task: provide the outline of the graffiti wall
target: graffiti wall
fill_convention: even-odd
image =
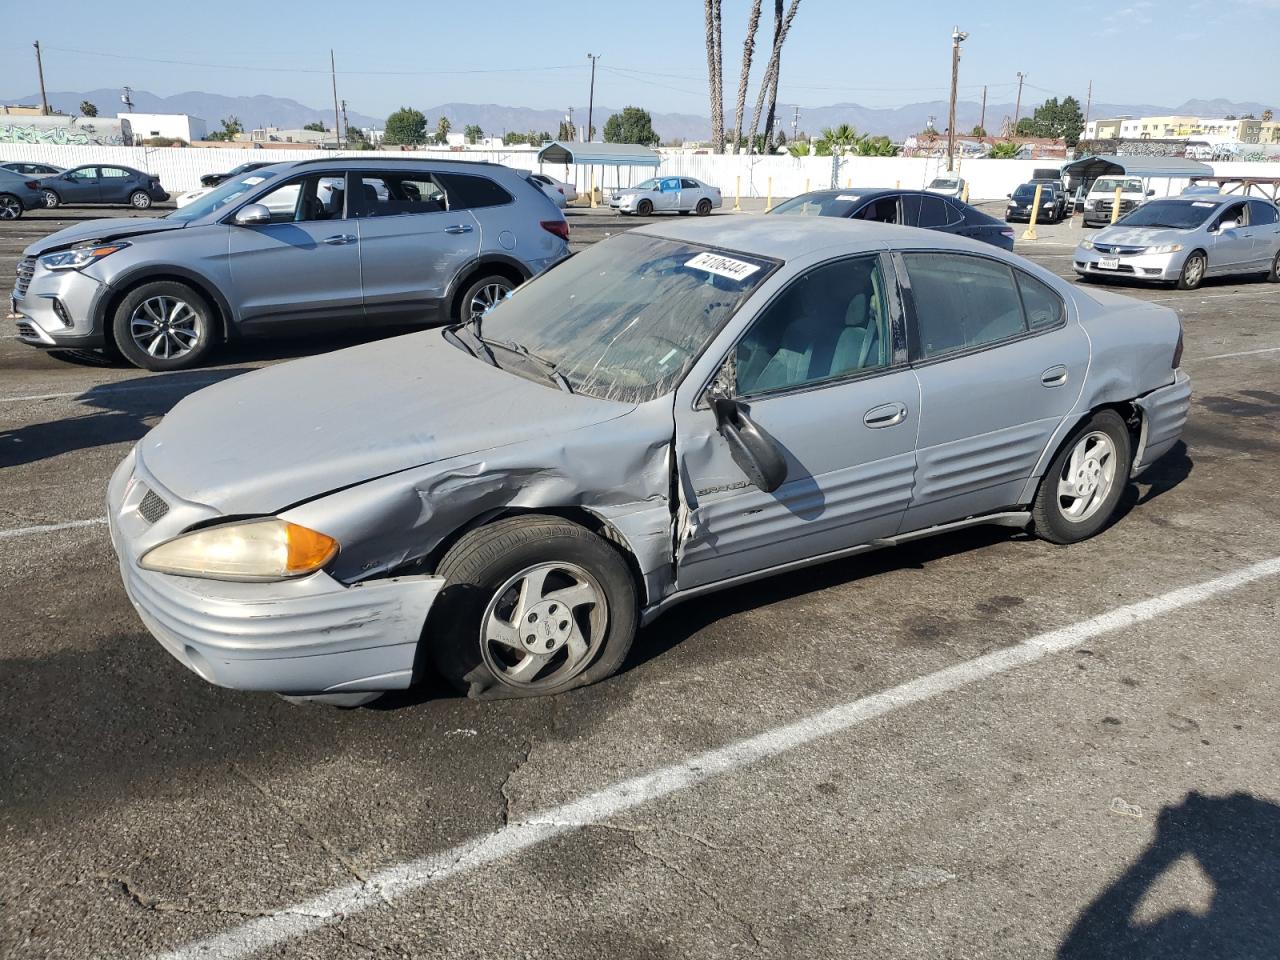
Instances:
[[[131,130],[128,121],[111,119],[56,117],[25,117],[0,117],[0,143],[67,146],[127,146],[132,144]]]

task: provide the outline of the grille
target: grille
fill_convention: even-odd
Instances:
[[[1135,255],[1141,253],[1144,248],[1140,246],[1128,246],[1112,244],[1095,244],[1095,250],[1101,253],[1107,254],[1128,255]]]
[[[21,296],[25,295],[33,275],[35,267],[35,258],[28,257],[19,261],[17,267],[17,277],[15,291],[16,295]]]
[[[138,505],[138,512],[149,524],[153,524],[165,516],[169,510],[169,505],[158,495],[153,491],[149,489]]]
[[[17,321],[17,334],[20,339],[29,340],[40,340],[35,331],[34,327],[29,321]]]

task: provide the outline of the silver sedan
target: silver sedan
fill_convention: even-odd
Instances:
[[[212,683],[354,704],[411,684],[430,668],[475,698],[552,694],[605,678],[622,666],[639,627],[681,601],[775,573],[973,525],[996,524],[1066,545],[1093,536],[1110,522],[1129,479],[1175,445],[1186,419],[1191,382],[1179,368],[1182,328],[1168,308],[1074,287],[1036,265],[986,244],[926,230],[825,218],[727,218],[646,226],[597,244],[527,284],[477,320],[262,369],[198,392],[179,403],[131,452],[114,474],[107,494],[111,534],[128,594],[146,625],[174,659]]]
[[[1169,283],[1181,289],[1197,289],[1206,277],[1245,274],[1265,275],[1273,282],[1280,280],[1280,213],[1274,203],[1264,199],[1225,195],[1186,195],[1147,202],[1116,223],[1081,241],[1074,254],[1074,271],[1083,279],[1110,278]]]
[[[609,206],[623,214],[634,214],[646,216],[656,212],[677,212],[683,214],[694,213],[704,217],[723,204],[720,189],[690,177],[671,176],[649,179],[633,187],[618,190],[610,197]]]

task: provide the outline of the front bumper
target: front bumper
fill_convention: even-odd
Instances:
[[[1100,254],[1096,250],[1077,247],[1073,255],[1073,268],[1078,275],[1114,277],[1152,282],[1170,282],[1178,279],[1185,259],[1189,251],[1180,251],[1172,253],[1124,255],[1114,254]],[[1119,261],[1117,266],[1104,268],[1100,264],[1105,258]]]
[[[17,332],[20,341],[40,348],[95,348],[104,345],[104,336],[99,321],[102,303],[110,290],[106,284],[77,270],[51,271],[40,265],[37,258],[24,258],[19,270],[30,261],[31,277],[25,284],[20,279],[11,296],[11,312],[18,315]]]
[[[308,695],[405,689],[413,680],[416,653],[430,607],[443,586],[443,577],[425,576],[382,579],[347,586],[323,572],[284,582],[248,583],[182,577],[145,570],[136,561],[147,550],[216,513],[208,508],[182,500],[163,488],[136,459],[136,450],[117,468],[108,488],[108,515],[112,544],[118,556],[125,591],[146,627],[173,657],[210,683],[231,688]],[[165,514],[150,524],[138,509],[149,490],[169,505]]]

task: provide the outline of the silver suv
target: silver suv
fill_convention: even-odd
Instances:
[[[21,341],[41,348],[116,350],[136,366],[152,370],[173,370],[195,365],[222,339],[312,331],[461,321],[479,314],[524,281],[568,256],[568,224],[553,203],[515,171],[500,165],[474,162],[347,158],[278,163],[231,178],[206,195],[163,218],[96,220],[64,229],[28,247],[19,263],[12,304]]]

